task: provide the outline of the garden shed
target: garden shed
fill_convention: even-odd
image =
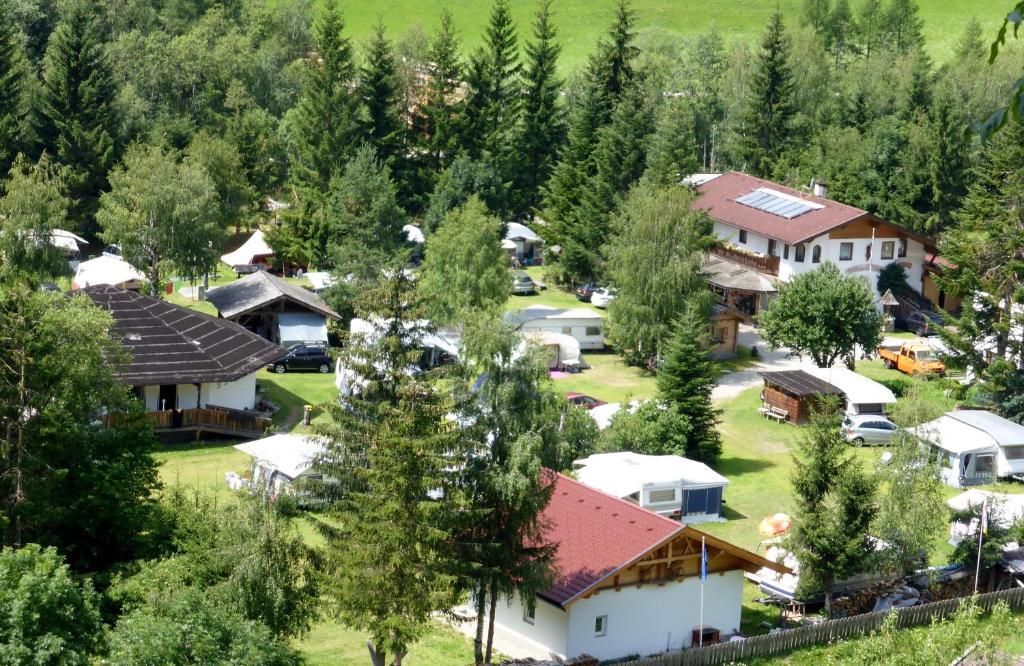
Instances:
[[[842,392],[839,388],[802,370],[761,373],[764,383],[762,398],[763,405],[759,410],[764,416],[781,422],[787,421],[796,425],[806,423],[815,407],[824,396],[841,396]]]

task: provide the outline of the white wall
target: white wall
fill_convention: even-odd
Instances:
[[[604,324],[603,319],[593,318],[595,319],[538,319],[523,323],[522,331],[546,331],[570,335],[578,341],[581,349],[587,350],[604,349]],[[589,327],[597,327],[601,332],[597,335],[587,335],[585,330]]]
[[[570,606],[567,651],[569,657],[587,653],[601,659],[614,659],[633,654],[646,655],[689,647],[693,631],[700,623],[700,578],[692,577],[679,582],[662,586],[623,587],[620,591],[606,590],[588,599],[583,599]],[[736,570],[718,574],[711,574],[705,584],[704,601],[704,625],[719,629],[723,637],[739,631],[744,580],[742,571]],[[595,619],[607,614],[607,634],[599,637],[594,635]]]
[[[159,399],[159,386],[143,386],[143,400],[146,411],[157,411],[161,408],[158,403]]]
[[[252,373],[232,382],[206,384],[202,384],[202,397],[204,405],[208,404],[242,410],[255,408],[256,380],[256,373]]]
[[[526,643],[536,648],[538,657],[565,657],[569,615],[567,612],[544,600],[537,598],[535,602],[535,619],[532,625],[523,620],[523,606],[518,594],[509,599],[499,600],[495,611],[495,635],[511,641]]]

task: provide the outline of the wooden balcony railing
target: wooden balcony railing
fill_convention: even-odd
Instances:
[[[732,247],[727,245],[723,245],[712,249],[711,252],[718,256],[733,262],[764,273],[777,276],[779,271],[779,265],[780,259],[776,256],[767,256],[744,251]]]
[[[260,435],[273,425],[270,418],[239,410],[209,406],[205,408],[198,408],[177,410],[177,415],[174,410],[147,412],[143,417],[151,422],[157,431],[191,430],[208,431],[229,434]],[[104,420],[109,427],[117,423],[118,415],[108,415]]]

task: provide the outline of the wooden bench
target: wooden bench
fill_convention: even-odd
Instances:
[[[781,422],[788,421],[788,411],[771,405],[765,405],[758,409],[758,410],[765,418],[774,420],[781,423]]]

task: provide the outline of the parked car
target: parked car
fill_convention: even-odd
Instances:
[[[898,427],[883,415],[859,414],[861,415],[847,415],[842,422],[842,432],[847,441],[857,446],[870,445],[882,445],[887,444]]]
[[[588,410],[606,404],[605,402],[584,394],[573,392],[566,393],[565,398],[570,404],[588,409]]]
[[[290,371],[300,371],[317,372],[325,374],[331,371],[332,362],[325,347],[316,345],[296,345],[289,349],[285,357],[268,366],[268,369],[280,374]]]
[[[906,374],[924,377],[945,376],[945,364],[936,357],[933,349],[929,345],[921,343],[905,343],[897,348],[884,346],[877,348],[877,353],[887,368],[896,369]]]
[[[586,283],[575,288],[574,293],[577,299],[584,302],[590,302],[593,293],[597,286],[592,283]]]
[[[102,252],[103,255],[120,258],[122,257],[122,250],[119,244],[112,244],[105,247]]]
[[[912,332],[916,335],[923,337],[933,336],[937,334],[937,330],[945,324],[939,314],[931,311],[920,310],[903,315],[897,316],[894,322],[896,328]]]
[[[517,294],[521,295],[528,294],[532,294],[536,292],[536,285],[531,277],[525,271],[519,270],[513,271],[511,290],[512,294]]]
[[[593,306],[603,309],[608,307],[610,303],[616,296],[617,290],[613,288],[600,288],[593,291],[590,301]]]

